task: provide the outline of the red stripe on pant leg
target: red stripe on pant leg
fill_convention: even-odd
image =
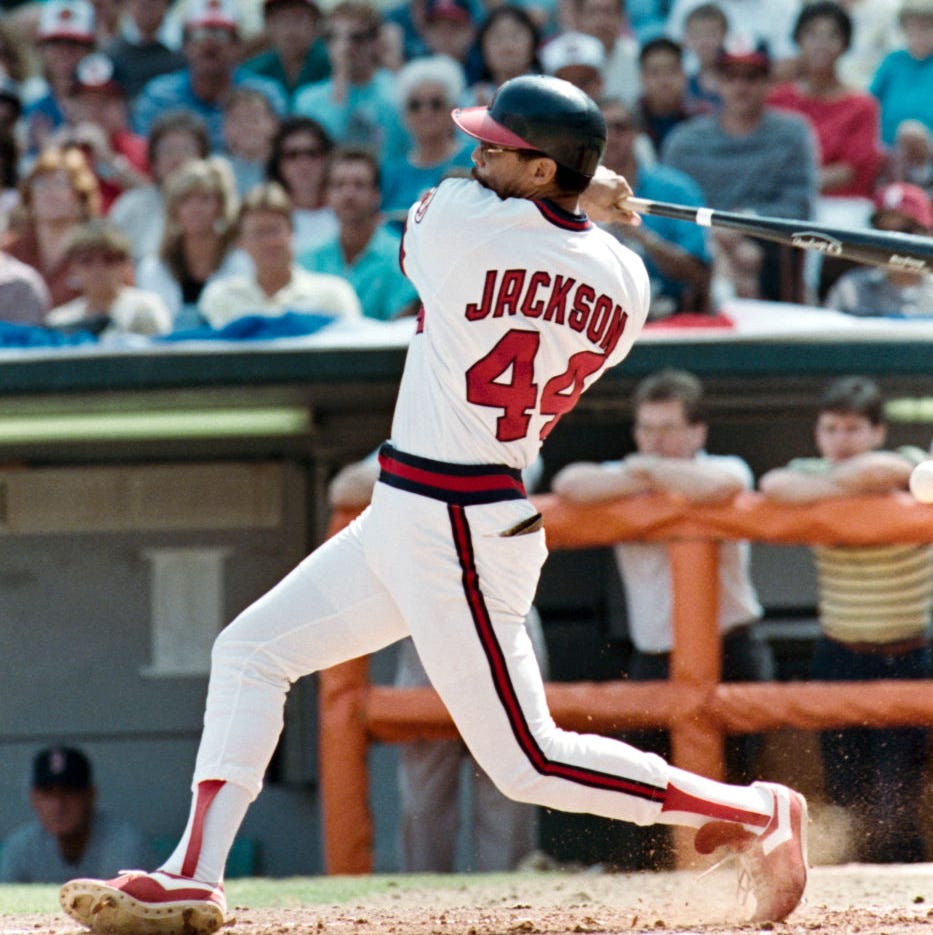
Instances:
[[[207,780],[199,783],[197,788],[195,809],[189,841],[181,871],[181,876],[193,878],[200,858],[203,836],[203,826],[207,811],[219,791],[226,782],[222,780]]]
[[[506,661],[495,635],[482,592],[473,554],[471,536],[464,508],[457,505],[448,505],[455,546],[461,566],[464,592],[479,637],[488,661],[493,682],[518,745],[535,769],[543,775],[554,776],[596,788],[624,793],[652,801],[662,801],[665,795],[664,789],[615,775],[549,760],[539,746],[528,725],[510,677]]]
[[[682,790],[672,784],[668,786],[661,812],[675,811],[705,816],[716,820],[734,822],[757,827],[766,827],[771,816],[745,810],[734,806],[702,799]]]

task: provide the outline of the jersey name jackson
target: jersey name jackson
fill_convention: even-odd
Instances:
[[[465,306],[465,317],[470,321],[479,321],[489,317],[522,316],[564,325],[580,333],[586,333],[586,337],[608,355],[614,350],[626,325],[628,314],[605,293],[598,293],[595,288],[574,278],[540,270],[530,271],[524,268],[501,270],[490,269],[486,271],[481,298]]]

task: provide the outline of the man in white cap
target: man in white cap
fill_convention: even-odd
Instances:
[[[602,42],[593,36],[578,32],[567,32],[556,37],[545,45],[540,53],[541,63],[546,73],[566,80],[577,86],[595,100],[599,100],[602,96],[604,84],[603,77],[603,70],[606,60],[606,52]]]
[[[234,72],[240,51],[238,22],[231,0],[196,0],[189,5],[184,27],[183,52],[188,65],[182,70],[154,78],[145,85],[135,102],[132,114],[134,130],[147,136],[156,118],[168,110],[188,109],[198,114],[207,123],[213,151],[223,151],[223,104],[233,86],[253,87],[267,95],[277,113],[282,114],[287,110],[284,94],[277,84],[260,76]]]
[[[94,8],[88,0],[51,0],[42,6],[36,38],[44,78],[47,85],[47,91],[27,106],[25,115],[30,153],[36,153],[45,146],[51,133],[63,125],[66,119],[61,103],[70,96],[75,70],[78,64],[96,45]]]

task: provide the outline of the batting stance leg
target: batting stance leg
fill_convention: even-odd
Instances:
[[[783,918],[798,903],[806,877],[803,832],[805,802],[792,791],[770,785],[728,786],[672,768],[660,758],[609,738],[560,730],[548,712],[542,680],[524,623],[546,552],[543,533],[534,530],[532,505],[521,496],[485,503],[498,481],[493,467],[488,475],[436,463],[427,484],[384,471],[370,510],[314,553],[234,622],[216,639],[202,739],[196,764],[191,817],[178,848],[163,868],[153,873],[131,872],[111,881],[75,880],[61,888],[63,909],[96,932],[210,933],[224,923],[223,864],[249,803],[258,793],[281,728],[287,687],[300,676],[382,648],[410,632],[426,670],[476,760],[505,794],[520,800],[568,811],[586,812],[645,824],[658,821],[702,827],[704,850],[723,842],[748,852],[751,873],[758,878],[756,918]]]

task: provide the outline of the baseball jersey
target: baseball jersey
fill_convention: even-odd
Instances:
[[[474,180],[451,179],[431,190],[409,212],[401,250],[402,267],[417,289],[423,308],[409,349],[392,426],[392,444],[409,453],[455,463],[503,464],[520,470],[534,461],[543,440],[595,379],[626,356],[646,320],[650,294],[648,275],[639,257],[581,214],[570,214],[550,202],[500,197]]]

